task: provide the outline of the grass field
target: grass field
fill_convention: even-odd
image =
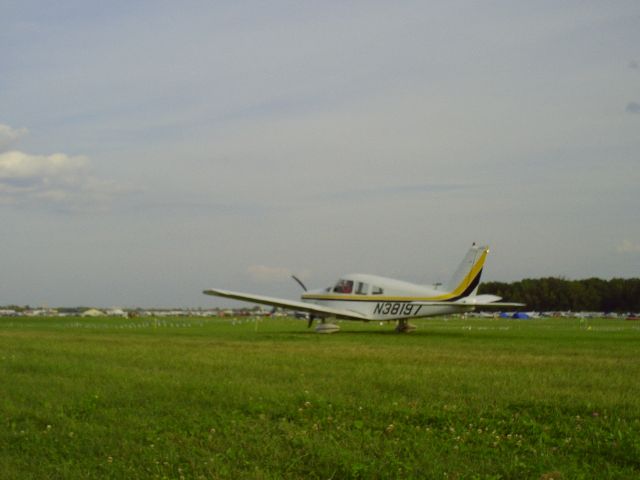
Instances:
[[[161,319],[128,319],[0,318],[0,478],[63,478],[508,478],[517,479],[638,478],[640,474],[640,324],[629,321],[556,319],[523,321],[483,319],[431,319],[416,322],[419,330],[406,336],[394,333],[391,325],[342,323],[340,334],[317,335],[297,319],[244,320],[187,318]]]

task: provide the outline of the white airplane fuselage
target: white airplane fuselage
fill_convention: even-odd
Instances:
[[[352,293],[335,292],[336,287],[309,291],[301,296],[301,301],[334,309],[345,310],[363,315],[368,320],[382,321],[395,320],[403,318],[408,319],[465,312],[473,310],[474,306],[457,304],[443,305],[427,305],[426,302],[446,300],[447,294],[434,285],[421,285],[369,274],[350,274],[342,277],[336,286],[342,282],[348,286],[348,282],[352,282]]]

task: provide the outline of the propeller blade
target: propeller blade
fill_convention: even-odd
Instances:
[[[307,287],[304,284],[299,278],[294,275],[291,275],[291,276],[301,287],[305,292],[307,291]]]

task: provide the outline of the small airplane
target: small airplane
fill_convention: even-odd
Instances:
[[[315,331],[321,333],[336,333],[341,327],[326,321],[330,319],[340,319],[360,321],[397,321],[396,332],[409,332],[416,329],[408,320],[431,316],[468,312],[477,307],[521,307],[525,304],[498,302],[502,298],[494,295],[476,295],[485,261],[489,251],[488,246],[478,246],[474,243],[447,284],[421,285],[369,274],[353,274],[345,275],[337,281],[335,285],[322,289],[307,291],[306,287],[297,277],[293,276],[305,292],[298,301],[217,289],[203,290],[204,294],[217,296],[301,312],[306,312],[309,316],[308,328],[312,325],[314,319],[320,319]]]

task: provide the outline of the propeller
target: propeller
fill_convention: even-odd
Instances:
[[[300,286],[305,292],[308,291],[308,290],[304,283],[296,276],[295,275],[291,275],[291,276]],[[310,314],[309,315],[307,327],[310,328],[312,325],[314,320],[314,316]]]
[[[291,276],[301,287],[305,292],[307,291],[307,287],[304,284],[299,278],[294,275],[291,275]]]

